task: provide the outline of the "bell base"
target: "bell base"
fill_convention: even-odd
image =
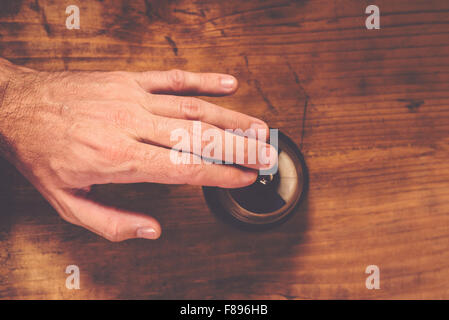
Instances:
[[[279,157],[278,172],[272,176],[259,176],[255,183],[247,187],[235,189],[227,189],[215,187],[203,187],[203,191],[206,202],[211,211],[220,219],[237,227],[247,230],[265,230],[283,223],[290,218],[303,201],[308,189],[308,170],[303,156],[296,144],[287,136],[279,131],[278,136],[278,151]]]

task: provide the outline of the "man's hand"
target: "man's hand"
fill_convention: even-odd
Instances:
[[[223,129],[269,128],[260,120],[186,95],[225,95],[235,93],[238,83],[232,76],[220,74],[199,74],[175,70],[164,72],[156,71],[138,73],[124,72],[42,72],[16,66],[0,58],[0,150],[42,194],[65,220],[84,227],[112,241],[118,241],[137,237],[155,239],[160,236],[161,230],[159,223],[153,218],[146,215],[105,206],[88,199],[85,195],[93,184],[152,182],[156,183],[187,184],[229,187],[241,187],[255,182],[257,165],[248,165],[251,169],[229,165],[211,164],[175,164],[170,161],[170,149],[175,142],[170,141],[171,131],[181,127],[192,133],[193,120],[200,120],[202,129],[218,128],[224,134]]]

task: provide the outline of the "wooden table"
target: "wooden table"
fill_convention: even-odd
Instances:
[[[65,25],[67,1],[19,0],[0,2],[0,55],[16,63],[41,70],[123,70],[180,69],[231,73],[238,77],[241,87],[233,97],[208,99],[215,103],[259,117],[288,134],[304,152],[310,173],[310,187],[307,199],[292,220],[276,229],[262,233],[247,233],[218,221],[207,208],[200,187],[145,184],[95,187],[94,193],[105,202],[150,213],[161,221],[164,236],[158,241],[131,240],[120,243],[111,243],[85,230],[64,222],[31,185],[9,164],[2,160],[0,169],[0,298],[124,299],[197,298],[339,299],[356,298],[449,298],[449,2],[436,0],[403,0],[201,1],[78,1],[70,1],[81,9],[81,30],[68,30]],[[381,12],[381,30],[367,30],[365,8],[370,4],[378,5]],[[66,290],[66,267],[72,264],[79,266],[81,274],[81,290]],[[370,264],[380,268],[380,290],[367,290],[365,269]]]

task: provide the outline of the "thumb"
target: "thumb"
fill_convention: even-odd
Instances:
[[[152,217],[139,213],[132,212],[116,208],[103,205],[78,194],[73,193],[63,192],[60,198],[65,210],[69,210],[70,214],[73,218],[68,221],[81,226],[111,241],[116,242],[134,238],[156,239],[160,237],[161,231],[160,224]]]

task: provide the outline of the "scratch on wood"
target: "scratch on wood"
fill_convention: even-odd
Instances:
[[[286,3],[282,3],[277,5],[269,5],[252,8],[248,10],[239,10],[231,12],[231,13],[216,17],[210,19],[205,22],[209,22],[215,25],[216,24],[215,20],[224,19],[224,18],[228,18],[240,15],[242,16],[246,14],[264,11],[265,10],[271,10],[281,8],[289,7],[291,4],[287,2]]]
[[[415,113],[419,108],[421,106],[426,102],[422,100],[403,99],[398,99],[399,102],[407,102],[406,107],[410,112]]]
[[[279,295],[287,299],[288,300],[292,300],[298,297],[291,295],[290,295],[279,293]]]
[[[46,15],[44,10],[42,10],[42,23],[45,30],[48,36],[52,35],[51,34],[51,31],[49,23],[48,23]]]
[[[246,66],[249,72],[249,63],[248,58],[245,54],[244,57],[244,58]]]
[[[204,17],[206,16],[204,10],[200,10],[199,14],[198,12],[189,11],[181,9],[174,9],[173,12],[178,13],[182,13],[184,14],[197,16]]]
[[[288,61],[286,61],[286,63],[289,69],[292,73],[294,77],[296,83],[299,84],[300,84],[299,77],[298,75],[294,70]],[[302,86],[301,88],[303,89]]]
[[[173,52],[174,52],[175,56],[177,56],[178,50],[176,43],[168,36],[165,36],[166,41],[167,41],[172,48]]]
[[[268,107],[274,114],[278,114],[278,112],[276,108],[271,102],[267,96],[266,96],[261,88],[260,84],[258,80],[254,80],[254,84],[255,84],[257,90]]]
[[[40,12],[41,14],[41,22],[45,31],[46,31],[47,35],[47,36],[51,36],[51,30],[50,25],[48,22],[45,12],[41,7],[38,0],[35,0],[34,3],[31,3],[29,8],[38,13]]]
[[[335,16],[332,22],[339,22],[339,15],[337,11],[337,8],[339,8],[339,5],[337,4],[337,0],[332,1],[334,2],[334,12]]]
[[[305,89],[302,85],[298,75],[292,67],[288,61],[286,61],[286,65],[293,75],[298,88],[301,93],[305,98],[304,106],[303,110],[302,125],[301,134],[300,147],[301,151],[303,147],[303,143],[305,132],[305,126],[307,114],[307,110],[310,98]],[[299,104],[299,100],[298,98],[298,102]]]
[[[156,10],[153,10],[153,7],[150,1],[151,0],[145,0],[145,14],[150,21],[152,21],[154,17],[155,18],[162,19],[161,17]]]
[[[36,12],[39,12],[40,10],[40,6],[38,0],[35,0],[33,4],[33,2],[29,4],[30,9],[31,9]]]
[[[305,100],[303,112],[302,125],[301,139],[300,144],[300,150],[302,150],[303,146],[304,137],[305,133],[305,124],[306,120],[307,112],[309,98],[310,97],[306,96],[306,100]]]

